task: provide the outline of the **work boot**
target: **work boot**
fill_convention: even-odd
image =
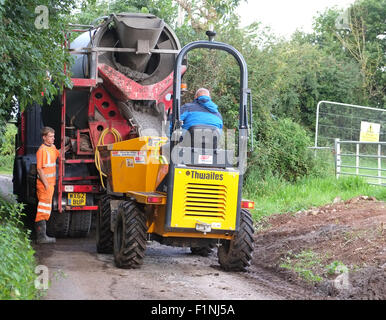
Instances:
[[[36,237],[37,237],[36,240],[37,244],[44,244],[55,243],[56,241],[57,240],[53,237],[51,237],[47,236],[46,231],[46,220],[42,220],[40,221],[35,223]]]

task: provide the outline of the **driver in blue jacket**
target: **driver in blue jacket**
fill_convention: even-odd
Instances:
[[[196,91],[193,102],[187,103],[181,107],[180,118],[183,122],[182,126],[183,132],[182,146],[191,146],[192,142],[191,138],[194,133],[189,133],[189,129],[195,130],[197,128],[204,128],[205,131],[208,126],[209,130],[205,132],[210,140],[210,135],[217,136],[221,135],[223,126],[223,120],[221,115],[218,110],[218,107],[211,99],[209,90],[205,88],[201,88]],[[169,162],[170,144],[167,143],[162,146],[162,154],[166,156]],[[172,132],[172,124],[170,124],[170,135]],[[213,128],[219,133],[213,132]]]
[[[181,108],[181,113],[180,118],[183,122],[182,128],[186,130],[193,126],[200,126],[205,125],[217,127],[221,133],[223,126],[223,120],[221,115],[218,110],[218,107],[211,99],[209,90],[205,88],[201,88],[196,91],[193,102],[188,103],[184,104]]]

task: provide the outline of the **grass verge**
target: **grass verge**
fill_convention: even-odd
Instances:
[[[23,213],[23,206],[17,203],[12,203],[0,198],[0,290],[0,300],[30,300],[40,298],[40,293],[35,287],[35,283],[36,276],[35,272],[36,262],[34,255],[35,252],[31,246],[28,236],[28,232],[23,229],[23,225],[20,220]]]
[[[255,201],[255,208],[252,213],[254,219],[258,220],[262,217],[277,213],[295,212],[317,206],[321,206],[332,202],[338,196],[342,200],[346,200],[361,195],[365,195],[374,197],[379,200],[386,201],[386,188],[374,186],[367,184],[363,178],[357,177],[342,177],[336,180],[335,176],[319,177],[306,177],[299,180],[295,183],[290,183],[274,176],[270,176],[262,181],[254,181],[249,176],[246,182],[245,192],[245,196]]]

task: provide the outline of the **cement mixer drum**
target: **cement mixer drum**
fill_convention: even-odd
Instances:
[[[180,44],[175,34],[163,20],[151,14],[145,14],[121,13],[111,17],[106,22],[96,33],[94,37],[94,46],[99,47],[124,48],[134,49],[134,52],[99,52],[98,59],[98,63],[103,63],[112,67],[133,80],[143,85],[147,85],[156,83],[162,80],[173,71],[175,55],[163,53],[152,53],[149,51],[153,49],[166,50],[180,50]]]

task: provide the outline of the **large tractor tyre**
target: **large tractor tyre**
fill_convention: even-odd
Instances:
[[[53,237],[60,238],[64,238],[68,237],[69,230],[70,226],[70,213],[65,211],[61,213],[57,211],[52,211],[49,219],[47,222],[47,235]]]
[[[111,211],[110,202],[112,199],[110,195],[104,195],[99,202],[99,208],[97,213],[96,224],[96,244],[98,253],[104,253],[109,254],[113,253],[113,233],[111,230]]]
[[[114,258],[116,266],[119,268],[129,269],[134,268],[139,268],[143,262],[146,248],[146,237],[147,233],[146,218],[144,212],[142,212],[134,201],[123,201],[118,208],[117,218],[115,226],[113,240],[114,238]]]
[[[246,271],[246,268],[250,265],[250,261],[252,257],[253,247],[253,231],[254,233],[252,217],[248,210],[242,209],[240,216],[240,227],[239,231],[232,240],[227,240],[223,241],[221,246],[218,249],[218,260],[222,268],[226,271]]]
[[[210,244],[210,245],[199,247],[191,247],[191,253],[194,255],[198,255],[204,257],[208,257],[213,251],[214,245]]]
[[[74,238],[83,238],[88,236],[91,228],[92,216],[92,212],[90,211],[73,211],[71,214],[71,220],[68,235],[69,233],[69,237]]]

